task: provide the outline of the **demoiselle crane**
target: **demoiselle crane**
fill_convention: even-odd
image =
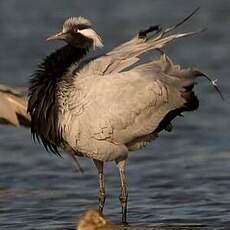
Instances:
[[[48,38],[47,40],[64,40],[67,44],[44,59],[31,79],[29,91],[28,110],[31,120],[31,131],[34,137],[40,140],[47,150],[59,154],[59,148],[77,156],[87,157],[92,159],[98,171],[99,183],[99,211],[103,211],[106,196],[103,170],[105,161],[116,161],[119,170],[121,186],[120,200],[122,209],[122,222],[127,223],[127,203],[128,195],[126,185],[125,169],[129,151],[138,150],[157,138],[162,130],[170,131],[172,127],[171,122],[176,116],[180,116],[185,111],[192,111],[198,108],[199,102],[193,90],[195,79],[200,76],[206,77],[220,94],[222,96],[214,81],[198,70],[190,69],[184,69],[172,62],[161,49],[166,44],[177,39],[201,32],[170,33],[193,15],[195,11],[175,26],[163,30],[156,26],[151,27],[138,33],[135,37],[119,46],[102,56],[86,61],[82,59],[90,48],[103,47],[101,37],[92,29],[90,20],[80,17],[71,17],[65,21],[61,32]],[[150,50],[157,50],[161,52],[160,58],[138,66],[139,56]],[[151,36],[151,32],[156,32]]]

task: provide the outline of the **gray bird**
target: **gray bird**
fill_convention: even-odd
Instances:
[[[195,34],[198,32],[178,33],[169,33],[182,24],[185,20],[170,28],[162,30],[156,25],[138,33],[135,37],[99,57],[86,61],[82,59],[91,48],[102,47],[102,41],[100,37],[93,29],[90,21],[82,17],[71,17],[65,21],[61,32],[48,38],[47,40],[64,40],[67,44],[44,59],[31,79],[29,91],[28,110],[31,117],[31,131],[33,136],[42,142],[46,149],[55,153],[59,154],[59,149],[70,151],[77,156],[87,157],[92,159],[98,171],[99,183],[99,211],[103,211],[106,195],[104,181],[104,161],[115,161],[119,169],[121,186],[120,199],[122,210],[122,222],[127,223],[127,203],[128,195],[126,185],[126,176],[125,169],[129,151],[138,150],[157,138],[162,130],[172,130],[171,121],[185,111],[192,111],[198,108],[199,102],[193,90],[194,80],[200,76],[206,76],[202,72],[192,69],[184,69],[174,63],[161,51],[162,47],[168,43],[180,38]],[[151,50],[160,50],[161,54],[160,58],[143,64],[139,64],[140,55]],[[191,16],[194,12],[187,19]]]

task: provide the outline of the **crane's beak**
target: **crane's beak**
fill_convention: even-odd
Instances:
[[[49,36],[46,40],[48,41],[55,40],[64,40],[65,38],[65,33],[61,32],[59,33],[58,33],[54,35]]]

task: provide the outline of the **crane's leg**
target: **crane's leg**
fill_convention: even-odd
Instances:
[[[94,159],[94,163],[98,171],[99,185],[99,210],[102,214],[103,210],[106,197],[105,188],[104,177],[104,173],[103,171],[104,165],[103,161],[95,160]]]
[[[128,195],[127,191],[125,170],[126,166],[126,160],[122,160],[118,162],[117,163],[119,170],[120,176],[121,190],[119,199],[120,199],[122,210],[122,222],[123,224],[127,224],[127,205]]]

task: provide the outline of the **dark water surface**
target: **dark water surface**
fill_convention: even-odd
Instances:
[[[230,1],[226,0],[216,1],[212,0],[194,1],[172,0],[93,1],[86,0],[82,1],[45,0],[41,1],[19,0],[0,0],[0,82],[19,85],[26,84],[33,70],[41,58],[63,43],[49,43],[44,40],[47,36],[59,30],[65,17],[75,15],[82,15],[91,19],[95,25],[95,29],[104,37],[105,49],[109,49],[113,46],[128,39],[141,28],[154,24],[170,25],[186,15],[198,6],[202,6],[200,12],[191,22],[179,30],[187,30],[208,27],[207,31],[200,35],[178,41],[168,46],[166,50],[173,60],[185,66],[196,66],[214,78],[218,78],[220,86],[225,96],[225,103],[221,100],[206,81],[202,80],[197,89],[200,99],[200,108],[197,112],[186,114],[185,118],[179,118],[174,122],[175,126],[173,133],[162,133],[161,137],[143,150],[130,154],[127,171],[128,177],[129,201],[129,222],[136,225],[185,224],[202,224],[207,225],[207,229],[230,229],[230,122],[229,118],[230,70]],[[33,142],[28,130],[1,126],[0,131],[0,229],[18,229],[22,230],[49,229],[61,229],[67,226],[73,226],[77,217],[86,209],[97,205],[97,182],[96,171],[91,161],[86,159],[80,160],[86,172],[82,175],[75,172],[73,165],[68,158],[60,159],[48,153],[41,147]],[[105,213],[109,220],[118,224],[120,220],[119,187],[119,180],[116,166],[109,162],[106,166],[106,183],[108,196],[106,204]]]

